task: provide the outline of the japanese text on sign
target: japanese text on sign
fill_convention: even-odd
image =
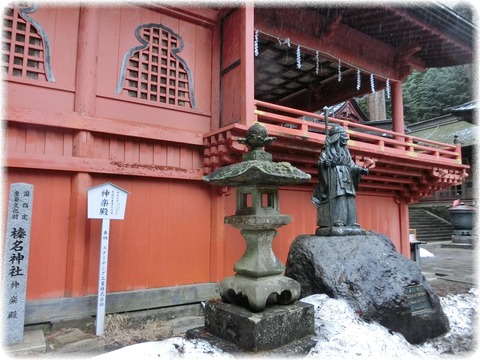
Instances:
[[[88,218],[105,219],[123,219],[125,213],[126,201],[128,193],[124,190],[110,183],[105,183],[105,184],[88,189]]]
[[[4,265],[4,315],[5,336],[4,343],[11,344],[21,342],[23,338],[24,319],[25,315],[26,287],[28,271],[28,261],[33,198],[33,185],[22,183],[11,184],[8,211]]]

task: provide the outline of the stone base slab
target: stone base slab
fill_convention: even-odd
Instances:
[[[255,352],[275,349],[314,334],[314,305],[303,303],[298,301],[290,305],[274,305],[266,307],[264,311],[255,313],[239,305],[222,302],[208,301],[205,308],[205,330],[209,333],[229,342],[246,351]]]
[[[46,344],[44,334],[42,330],[35,330],[31,331],[24,331],[23,341],[19,343],[5,346],[3,347],[3,351],[8,355],[20,357],[42,353],[46,353]]]
[[[463,235],[452,235],[452,243],[461,244],[472,244],[476,242],[477,241],[476,236],[467,235],[461,236]]]
[[[293,341],[287,344],[277,348],[253,353],[241,348],[235,344],[212,334],[205,330],[205,327],[197,327],[199,328],[189,329],[186,333],[186,337],[189,339],[198,339],[206,341],[212,345],[227,353],[242,358],[255,357],[271,358],[275,359],[282,358],[296,358],[303,357],[309,353],[311,349],[315,346],[318,340],[315,335],[311,335],[298,340]]]

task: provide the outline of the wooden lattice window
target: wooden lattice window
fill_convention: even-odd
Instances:
[[[2,46],[2,68],[5,75],[55,82],[50,66],[50,60],[48,43],[48,39],[38,23],[27,15],[37,10],[37,6],[33,6],[28,8],[5,7],[3,17]]]
[[[193,92],[193,83],[191,73],[186,63],[178,54],[183,48],[183,40],[171,30],[159,24],[140,25],[136,30],[136,37],[143,45],[132,48],[124,57],[120,77],[115,92],[119,94],[124,91],[128,96],[149,101],[185,107],[196,107]]]

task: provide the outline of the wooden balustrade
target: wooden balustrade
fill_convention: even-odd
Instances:
[[[345,128],[350,137],[349,148],[353,150],[370,150],[378,153],[399,155],[399,150],[405,156],[457,164],[461,164],[461,156],[460,147],[455,144],[446,144],[416,137],[406,134],[402,134],[387,130],[334,118],[329,116],[328,121],[329,125],[338,124]],[[255,114],[259,122],[266,124],[268,128],[286,132],[303,137],[316,138],[324,142],[325,132],[324,116],[320,114],[307,112],[257,100],[254,102],[256,107]]]
[[[368,157],[376,162],[376,166],[362,179],[359,190],[365,194],[395,195],[408,202],[417,201],[420,197],[462,182],[467,176],[468,165],[461,165],[461,147],[457,144],[450,145],[378,128],[329,117],[329,125],[338,124],[345,128],[349,136],[349,150],[355,162],[361,166]],[[278,139],[266,148],[272,155],[275,162],[285,161],[312,175],[311,183],[318,181],[317,159],[325,140],[325,127],[323,115],[285,107],[256,100],[253,119],[265,125],[270,135]],[[246,146],[235,141],[240,137],[245,136],[249,126],[236,123],[204,135],[204,160],[205,172],[209,173],[219,167],[239,162],[243,153],[247,151]]]

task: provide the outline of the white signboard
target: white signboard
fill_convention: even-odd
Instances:
[[[127,198],[128,192],[111,183],[106,183],[89,189],[88,190],[88,218],[97,219],[116,219],[123,220],[124,218]]]
[[[88,189],[88,218],[97,219],[102,219],[102,225],[100,247],[99,277],[98,282],[97,311],[96,335],[102,335],[104,331],[107,279],[108,261],[109,231],[110,233],[110,219],[117,219],[124,220],[126,203],[128,192],[110,183],[106,183],[101,185]]]

